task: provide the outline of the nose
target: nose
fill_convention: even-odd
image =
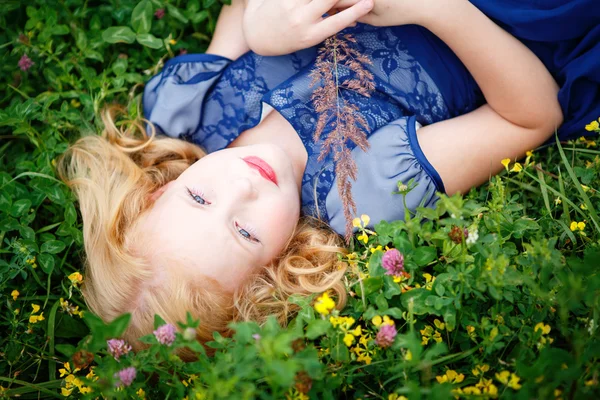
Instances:
[[[244,177],[238,177],[233,179],[232,183],[232,187],[233,191],[232,196],[237,200],[254,200],[257,196],[257,191],[253,183],[250,178]]]

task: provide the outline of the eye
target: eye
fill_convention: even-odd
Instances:
[[[244,227],[240,226],[236,221],[235,225],[236,229],[239,233],[244,239],[254,243],[260,243],[260,241],[256,236],[254,232],[251,228],[247,227]]]
[[[211,203],[206,200],[205,201],[204,195],[200,192],[194,189],[186,188],[188,192],[188,193],[193,200],[199,204],[204,205],[210,205]]]

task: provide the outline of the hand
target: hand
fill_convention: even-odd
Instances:
[[[396,26],[410,24],[422,24],[424,17],[431,14],[435,14],[434,7],[439,6],[439,1],[435,0],[374,0],[375,3],[373,9],[367,14],[359,19],[358,22],[364,23],[375,26]],[[340,0],[334,8],[341,11],[353,5],[353,0]],[[447,2],[450,0],[441,0]]]
[[[247,43],[254,52],[263,55],[278,55],[287,54],[316,45],[333,35],[353,24],[360,18],[368,14],[374,5],[373,0],[247,0],[247,5],[243,22],[243,28]],[[343,1],[344,9],[336,14],[323,18],[324,14],[333,9]]]

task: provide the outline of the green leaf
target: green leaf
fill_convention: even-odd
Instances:
[[[396,307],[392,307],[394,308],[390,308],[385,311],[385,314],[392,317],[396,319],[402,319],[402,310]]]
[[[195,14],[190,18],[192,23],[199,23],[203,21],[208,18],[209,14],[208,11],[204,10],[200,12],[196,14]]]
[[[32,203],[29,199],[21,199],[14,202],[10,209],[10,214],[15,217],[19,217],[26,213],[30,208]]]
[[[104,62],[104,58],[100,52],[93,50],[86,50],[86,51],[84,54],[86,58],[92,59],[100,62]]]
[[[372,277],[377,277],[384,276],[386,271],[382,266],[381,262],[383,254],[384,253],[380,251],[375,251],[369,259],[369,275]]]
[[[57,254],[64,250],[66,246],[62,241],[55,240],[51,240],[42,244],[40,251],[43,253]]]
[[[72,345],[68,344],[57,344],[55,347],[56,350],[64,355],[69,358],[76,352],[76,347]]]
[[[159,327],[166,324],[166,322],[157,314],[155,314],[154,321],[154,328],[155,330]]]
[[[114,320],[108,325],[108,335],[112,337],[120,337],[124,333],[126,329],[129,324],[131,318],[131,314],[127,313],[122,315],[118,317]]]
[[[368,296],[373,293],[379,290],[383,287],[383,279],[380,277],[371,277],[364,280],[363,279],[362,289],[359,285],[355,285],[357,294],[362,295],[362,291],[364,287],[364,296]]]
[[[338,343],[331,348],[331,355],[334,360],[340,362],[345,362],[349,360],[349,353],[348,349],[345,344],[341,341],[338,342],[340,343]]]
[[[310,322],[307,327],[306,333],[306,337],[311,340],[313,340],[325,334],[330,327],[332,326],[330,322],[326,320],[317,319]]]
[[[42,269],[46,274],[50,275],[53,271],[55,264],[54,256],[50,254],[47,254],[43,253],[38,256],[38,261]]]
[[[167,6],[168,14],[178,20],[184,24],[187,24],[189,21],[189,19],[183,15],[179,9],[174,6],[170,4],[165,5]]]
[[[61,316],[57,318],[57,323],[56,327],[55,336],[61,338],[81,338],[85,336],[89,333],[88,327],[77,317],[72,317],[67,314],[60,314]]]
[[[65,35],[69,33],[70,31],[67,25],[57,25],[53,27],[52,28],[52,34],[55,35]]]
[[[18,230],[21,226],[17,220],[11,217],[9,217],[3,220],[0,220],[0,232],[6,232],[14,230]]]
[[[129,27],[123,26],[119,26],[115,27],[111,27],[107,29],[102,33],[102,37],[105,42],[110,43],[126,43],[130,44],[134,42],[136,37],[135,33]]]
[[[418,247],[412,255],[412,260],[420,267],[425,266],[433,261],[437,258],[437,251],[435,247],[424,246]]]
[[[127,70],[128,65],[128,61],[127,58],[122,57],[118,57],[113,63],[111,67],[112,71],[118,76],[123,75]]]
[[[145,34],[137,34],[136,39],[141,45],[155,49],[158,49],[163,47],[163,41],[148,33],[143,33]]]
[[[152,12],[153,10],[150,1],[146,0],[142,0],[134,9],[132,13],[131,20],[131,24],[135,31],[139,34],[144,34],[150,32],[151,27],[152,23]]]
[[[75,207],[72,203],[68,203],[65,208],[64,215],[65,222],[69,224],[73,224],[75,223],[77,219],[77,215]]]

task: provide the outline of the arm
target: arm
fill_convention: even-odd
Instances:
[[[490,107],[503,118],[518,126],[532,129],[545,127],[548,131],[554,131],[562,121],[562,113],[557,100],[558,86],[540,60],[523,44],[492,21],[467,0],[427,0],[431,4],[435,4],[436,11],[422,14],[418,19],[419,24],[429,29],[448,45],[461,60],[473,76],[481,89]]]
[[[218,55],[234,60],[238,58],[250,50],[243,33],[242,24],[245,8],[245,2],[249,0],[232,0],[230,6],[224,4],[219,16],[214,34],[206,53]]]
[[[375,10],[360,21],[377,25],[419,24],[429,29],[447,44],[462,61],[478,83],[488,103],[473,112],[448,120],[432,124],[418,130],[418,138],[423,151],[441,176],[448,194],[467,191],[472,187],[483,183],[503,168],[500,161],[505,158],[520,158],[528,151],[544,143],[562,122],[562,112],[557,100],[558,86],[539,59],[524,45],[498,26],[466,0],[412,0],[400,2],[396,0],[377,0]]]

